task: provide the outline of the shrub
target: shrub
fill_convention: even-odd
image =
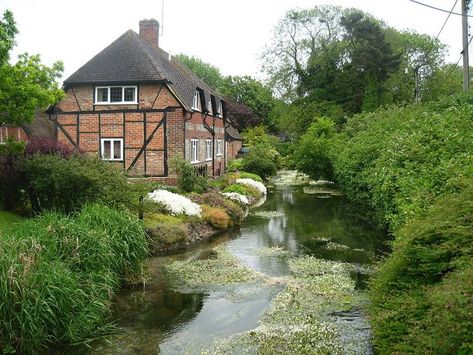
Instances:
[[[69,213],[79,209],[87,202],[98,202],[118,208],[126,207],[134,197],[123,173],[113,166],[94,157],[74,155],[66,159],[58,155],[42,155],[36,154],[22,159],[18,161],[18,171],[22,178],[21,184],[34,212],[40,212],[46,210],[54,210]]]
[[[178,215],[183,214],[189,216],[195,216],[200,217],[201,213],[201,207],[197,204],[193,202],[188,198],[184,196],[164,190],[156,190],[148,194],[148,198],[152,201],[156,202],[165,207],[168,212],[174,215]]]
[[[49,345],[57,343],[75,343],[89,340],[101,334],[106,328],[106,321],[110,313],[112,298],[121,280],[132,273],[141,272],[141,263],[147,254],[147,245],[144,230],[139,221],[125,214],[103,206],[86,206],[79,214],[67,217],[54,213],[47,213],[40,217],[28,220],[3,234],[0,240],[0,293],[0,348],[4,350],[13,349],[21,353],[42,353]]]
[[[192,192],[192,191],[200,193],[204,192],[207,189],[208,185],[206,178],[199,176],[193,166],[189,162],[177,157],[173,157],[170,161],[170,165],[171,169],[175,172],[178,178],[178,185],[179,189],[183,192]]]
[[[278,153],[274,150],[270,149],[266,146],[262,145],[257,145],[251,149],[247,156],[244,157],[242,163],[242,169],[248,172],[253,173],[265,179],[269,178],[271,176],[276,174],[277,170],[277,164],[276,162],[277,158],[274,153]]]
[[[305,134],[301,138],[295,149],[293,156],[293,162],[297,170],[308,175],[313,179],[322,179],[333,180],[334,176],[332,160],[333,148],[333,137],[335,133],[335,125],[333,121],[325,118],[320,118],[312,123]]]
[[[228,161],[227,171],[233,172],[231,171],[238,171],[242,169],[242,159],[232,159]]]
[[[78,154],[78,151],[57,141],[44,138],[33,138],[26,144],[25,151],[25,155],[32,155],[36,154],[47,155],[59,155],[63,157],[63,158],[67,158],[74,154]]]
[[[20,184],[20,177],[17,168],[17,162],[24,150],[24,142],[9,141],[5,144],[0,145],[0,206],[7,210],[12,210],[22,205],[23,199]]]
[[[218,191],[213,190],[200,195],[194,194],[190,196],[193,201],[201,205],[208,205],[213,207],[217,207],[222,209],[230,216],[232,224],[238,224],[242,221],[244,216],[244,212],[242,208],[234,202],[230,201],[222,196]]]
[[[242,171],[240,172],[239,173],[239,177],[243,179],[251,179],[259,182],[263,182],[263,179],[259,176],[255,174]]]
[[[162,250],[164,247],[185,241],[188,237],[188,231],[182,220],[176,217],[162,214],[150,214],[145,218],[145,222],[148,227],[149,245],[151,254],[155,254]]]
[[[220,208],[207,206],[208,205],[203,205],[203,219],[210,225],[216,229],[222,230],[227,229],[230,225],[230,218],[224,210]]]
[[[226,193],[228,192],[232,192],[239,193],[239,194],[247,196],[250,195],[246,186],[237,184],[233,184],[228,186],[222,191]]]
[[[393,247],[393,252],[380,268],[377,276],[372,283],[370,293],[371,299],[370,314],[374,325],[376,346],[380,353],[396,352],[401,353],[470,353],[473,349],[471,338],[473,331],[473,324],[471,316],[473,312],[473,283],[473,204],[473,179],[469,179],[466,187],[461,192],[438,200],[428,212],[400,229]]]

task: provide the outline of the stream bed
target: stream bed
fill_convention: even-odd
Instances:
[[[250,334],[261,325],[261,320],[271,307],[275,299],[286,287],[284,282],[291,273],[290,260],[309,255],[319,259],[343,263],[350,266],[350,276],[356,286],[356,294],[362,295],[371,266],[379,255],[386,250],[384,233],[370,224],[366,215],[358,207],[354,207],[335,191],[318,190],[308,186],[298,185],[276,184],[269,191],[266,201],[252,210],[239,228],[222,234],[210,241],[202,242],[176,254],[148,258],[147,265],[151,277],[145,287],[121,290],[114,307],[114,321],[118,329],[117,333],[92,343],[90,347],[71,347],[62,352],[69,354],[173,354],[254,353],[254,349],[226,344],[227,339],[233,339],[241,334]],[[204,260],[213,257],[215,247],[223,247],[244,267],[273,281],[238,282],[204,287],[177,287],[165,269],[167,265],[176,261]],[[371,353],[369,325],[360,307],[348,310],[332,309],[329,314],[341,345],[337,352],[367,354]]]

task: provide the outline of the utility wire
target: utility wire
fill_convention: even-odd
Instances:
[[[471,35],[468,43],[463,49],[457,61],[454,65],[451,66],[450,70],[445,78],[439,86],[440,87],[442,87],[447,81],[453,73],[453,71],[457,68],[460,61],[462,59],[463,53],[469,46],[473,39],[473,35],[472,37]]]
[[[433,6],[416,0],[409,0],[409,1],[426,7],[439,11],[447,13],[450,13],[450,11]],[[463,14],[456,12],[451,12],[451,14],[462,16],[463,16]],[[466,16],[469,17],[473,17],[473,16],[469,15]]]

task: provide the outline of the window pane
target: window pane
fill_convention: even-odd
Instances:
[[[122,142],[118,140],[115,140],[114,143],[114,153],[113,158],[119,160],[122,158],[121,155],[121,144]]]
[[[110,102],[122,102],[122,87],[111,87],[110,90]]]
[[[108,102],[108,88],[98,88],[97,91],[97,95],[96,102]]]
[[[103,141],[103,145],[102,158],[106,160],[110,160],[111,158],[111,142],[109,141]]]
[[[135,102],[135,88],[131,87],[128,87],[124,89],[124,101],[129,102]]]

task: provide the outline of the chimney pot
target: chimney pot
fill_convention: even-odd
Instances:
[[[139,23],[139,35],[144,39],[154,46],[159,47],[159,23],[157,20],[153,19],[144,19],[146,20],[141,20]]]

